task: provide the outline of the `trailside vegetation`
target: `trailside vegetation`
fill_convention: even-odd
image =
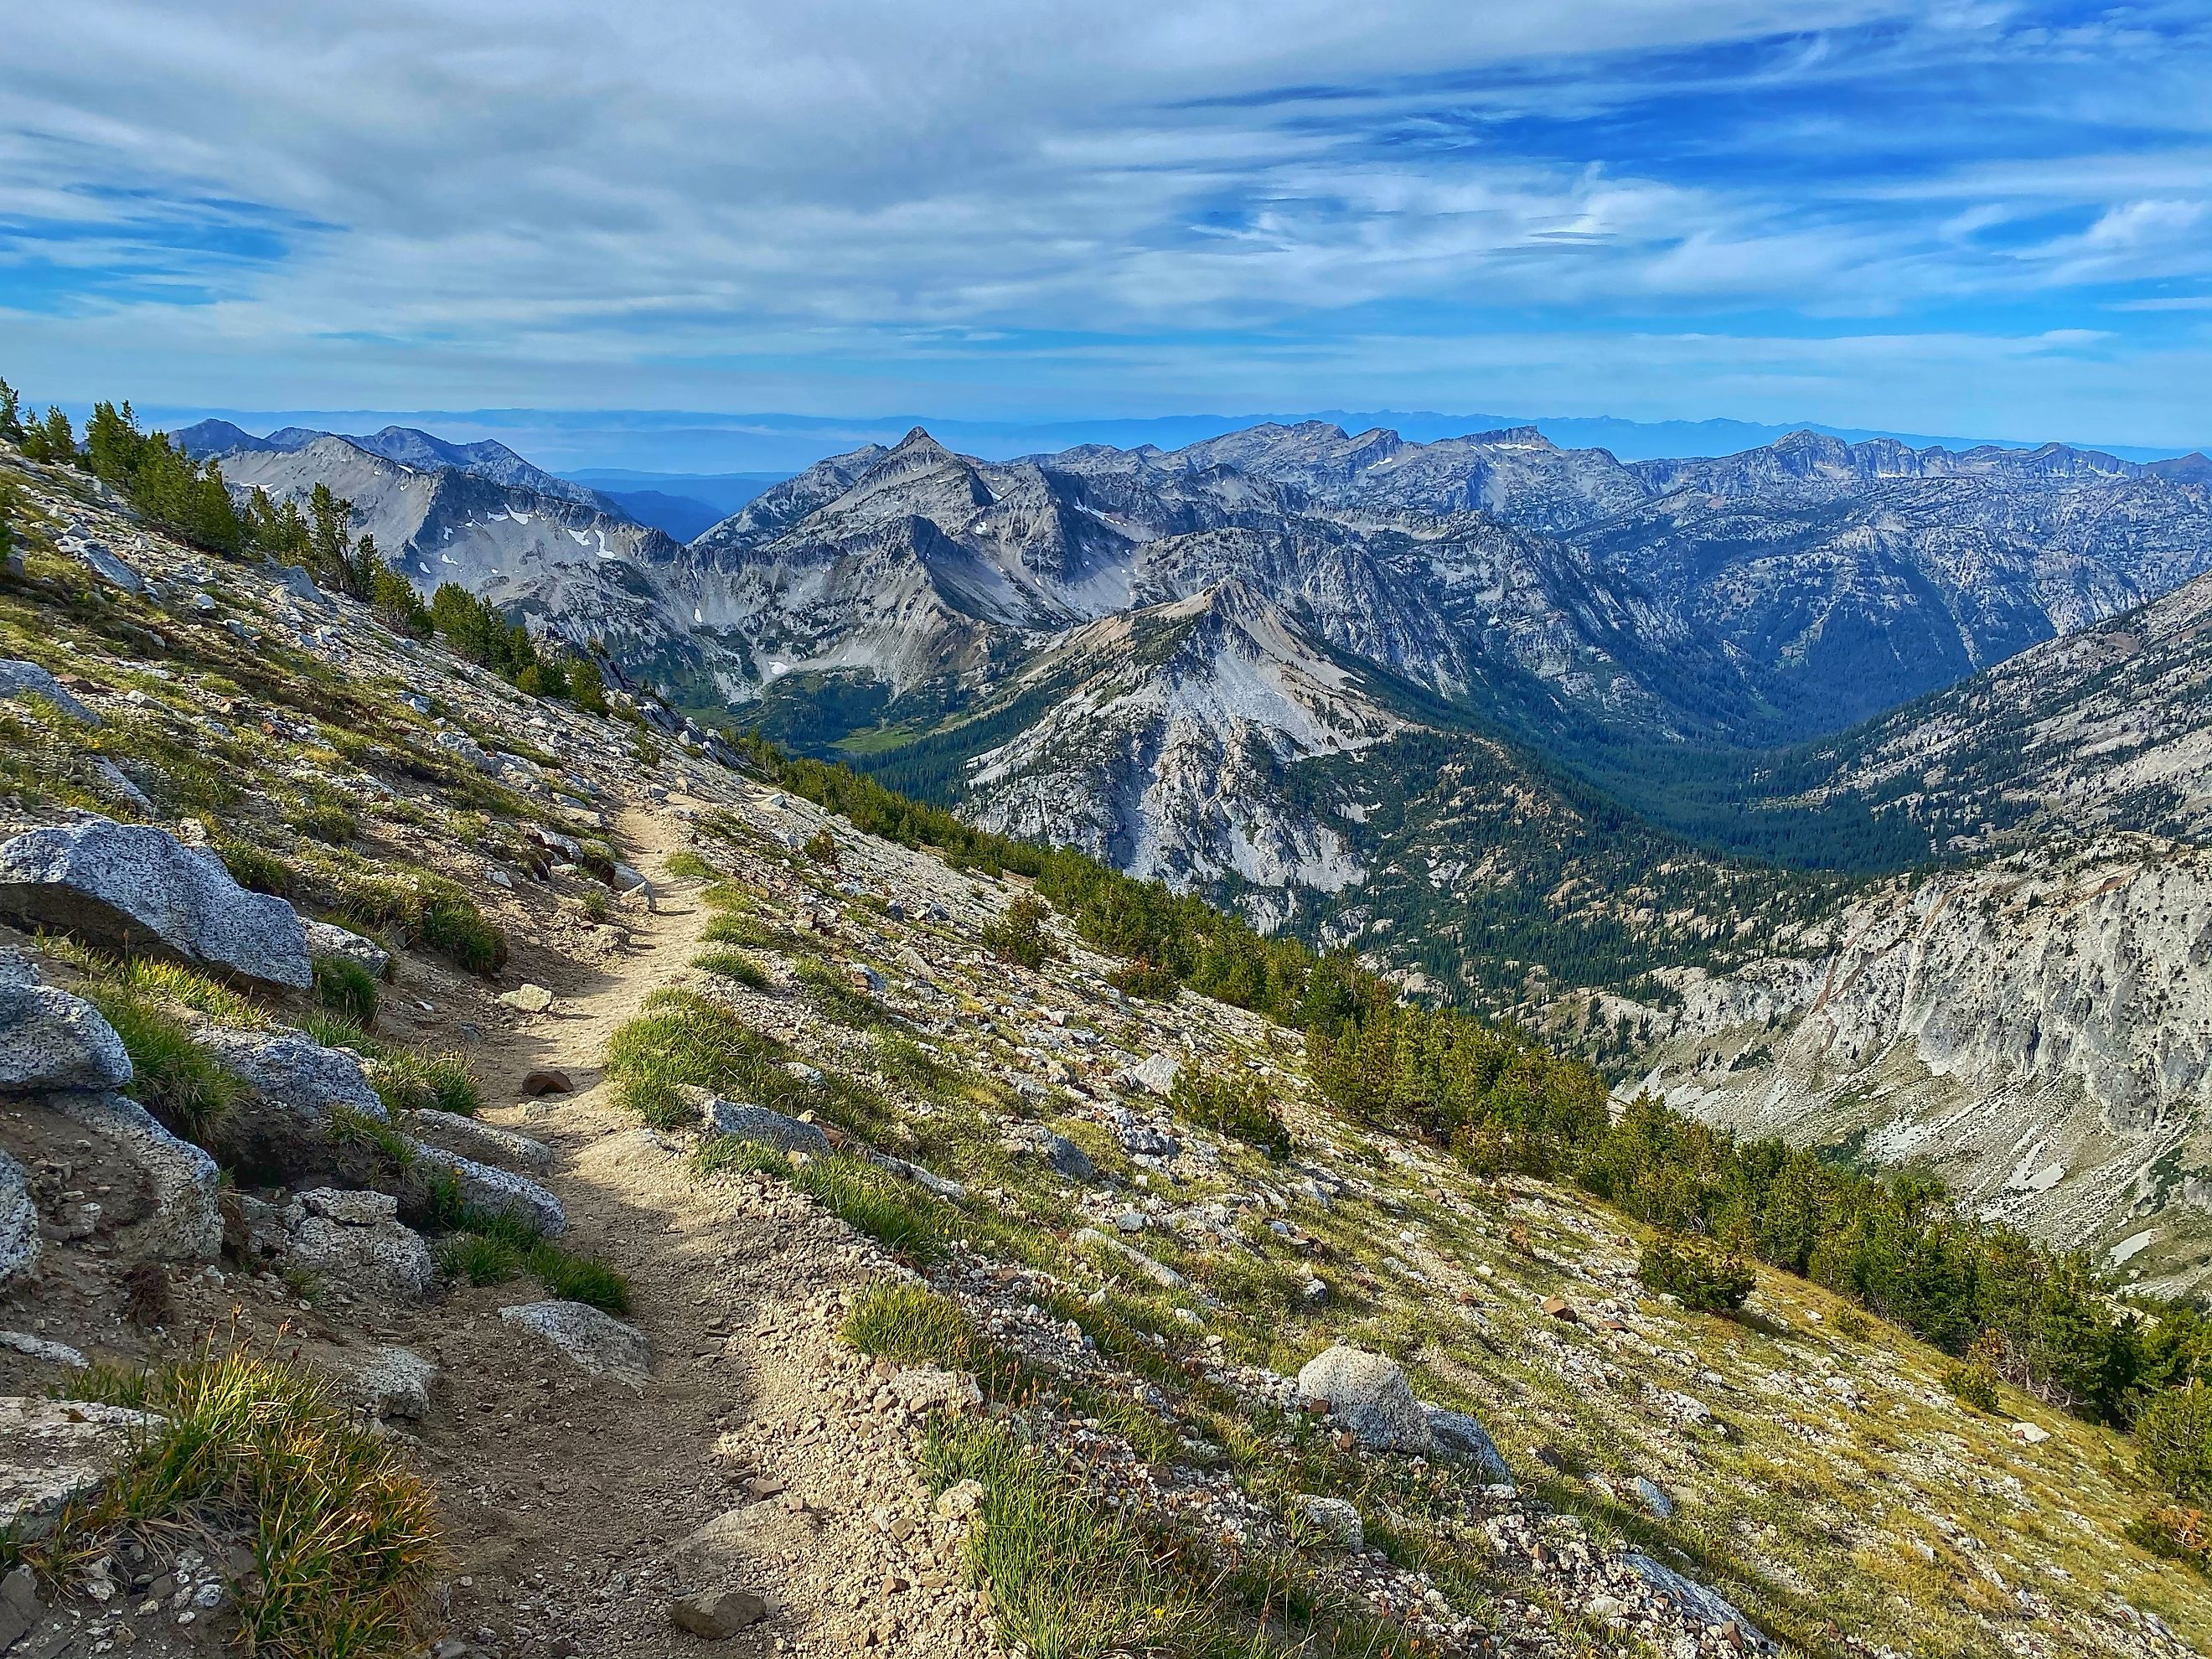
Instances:
[[[933,849],[956,866],[1025,876],[1086,942],[1127,958],[1151,994],[1183,987],[1304,1031],[1312,1083],[1348,1117],[1443,1142],[1474,1169],[1571,1182],[1659,1232],[1649,1267],[1673,1293],[1720,1311],[1741,1304],[1750,1260],[1827,1286],[1949,1353],[1966,1357],[2050,1405],[2114,1425],[2130,1425],[2148,1402],[2212,1371],[2212,1322],[2178,1304],[2120,1301],[2087,1252],[2057,1250],[1961,1211],[1941,1182],[1917,1170],[1869,1174],[1775,1139],[1743,1141],[1644,1097],[1614,1115],[1606,1080],[1589,1065],[1551,1053],[1518,1030],[1452,1008],[1420,1006],[1346,953],[1318,954],[1296,939],[1267,937],[1195,896],[1131,878],[1071,849],[1041,848],[988,833],[830,762],[789,757],[755,737],[748,754],[781,786],[890,841]]]

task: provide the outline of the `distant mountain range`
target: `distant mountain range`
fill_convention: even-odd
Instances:
[[[1088,445],[1000,462],[955,453],[923,429],[831,456],[757,492],[724,478],[731,510],[685,541],[632,520],[610,475],[555,480],[498,444],[454,445],[395,428],[363,438],[191,429],[236,484],[297,495],[327,480],[423,586],[453,579],[655,685],[682,706],[855,764],[1007,833],[1081,847],[1135,872],[1203,889],[1261,922],[1355,950],[1416,991],[1443,991],[1515,1017],[1717,1121],[1887,1158],[1929,1158],[1982,1205],[2056,1237],[2114,1240],[2212,1195],[2212,466],[2200,455],[2144,461],[2062,445],[1954,448],[1799,431],[1729,455],[1625,459],[1518,425],[1419,443],[1392,429],[1264,423],[1171,447]]]

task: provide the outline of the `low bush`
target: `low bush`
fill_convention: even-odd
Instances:
[[[36,1567],[59,1577],[105,1550],[124,1534],[183,1535],[241,1524],[248,1532],[255,1570],[239,1579],[240,1644],[245,1650],[270,1659],[400,1659],[420,1650],[419,1617],[434,1580],[440,1545],[432,1490],[407,1468],[404,1452],[331,1397],[325,1384],[303,1367],[240,1349],[218,1352],[211,1344],[191,1358],[143,1374],[98,1373],[80,1393],[160,1414],[97,1497],[70,1504],[46,1539],[15,1547]]]
[[[1034,969],[1058,953],[1044,926],[1050,914],[1049,907],[1034,895],[1024,893],[1012,902],[1000,920],[986,925],[978,934],[983,946],[1005,961]]]
[[[1985,1414],[1997,1414],[2002,1403],[1999,1378],[1995,1370],[1985,1362],[1976,1358],[1948,1367],[1943,1379],[1947,1390],[1960,1403]]]
[[[1140,960],[1132,960],[1108,975],[1108,982],[1128,996],[1147,999],[1173,999],[1182,986],[1181,977],[1171,969]]]
[[[2160,1558],[2184,1563],[2200,1571],[2212,1571],[2212,1515],[2193,1506],[2173,1504],[2159,1506],[2129,1523],[2123,1530],[2130,1540]]]
[[[801,850],[810,860],[829,868],[836,868],[839,865],[839,848],[834,833],[825,826],[818,830],[804,843]]]
[[[1292,1138],[1260,1080],[1246,1073],[1202,1074],[1192,1065],[1180,1067],[1168,1097],[1169,1110],[1187,1121],[1250,1144],[1278,1160],[1289,1157],[1293,1150]]]
[[[2153,1395],[2137,1414],[2134,1429],[2138,1464],[2145,1477],[2180,1498],[2197,1504],[2212,1503],[2212,1386],[2196,1377],[2183,1387],[2166,1389]]]
[[[1663,1233],[1656,1234],[1640,1253],[1638,1272],[1640,1281],[1656,1293],[1672,1295],[1692,1312],[1730,1313],[1741,1309],[1756,1284],[1753,1271],[1741,1253],[1733,1247],[1721,1247],[1707,1238]]]

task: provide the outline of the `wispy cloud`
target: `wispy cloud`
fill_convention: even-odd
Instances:
[[[1567,0],[1543,8],[1138,0],[1117,8],[1011,0],[929,4],[460,0],[364,9],[231,0],[187,9],[130,0],[82,0],[17,19],[0,69],[0,308],[39,318],[9,343],[11,376],[215,403],[708,402],[832,409],[896,392],[902,406],[998,411],[1190,400],[1220,408],[1240,383],[1288,389],[1263,405],[1503,404],[1516,342],[1550,341],[1558,388],[1655,385],[1683,361],[1668,340],[1732,341],[1741,371],[1672,386],[1665,414],[1771,414],[1774,398],[1819,398],[1790,415],[1959,430],[1941,405],[1868,412],[1868,399],[1975,396],[1933,375],[1869,386],[1787,368],[1775,342],[1917,338],[1931,362],[1974,337],[2012,346],[2097,322],[2094,346],[2045,356],[2041,390],[2011,388],[2072,431],[2114,373],[2138,377],[2129,436],[2195,417],[2173,368],[2194,346],[2189,300],[2212,276],[2211,22],[2196,3],[2090,7],[1815,0],[1784,10],[1750,0]]]

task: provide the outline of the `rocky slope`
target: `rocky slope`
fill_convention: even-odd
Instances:
[[[77,1099],[127,1080],[89,1003],[121,983],[64,933],[15,933],[0,1017],[74,1035],[0,1045],[1,1240],[0,1389],[25,1406],[98,1384],[80,1360],[162,1364],[210,1329],[286,1349],[384,1422],[379,1439],[435,1485],[453,1556],[426,1609],[441,1658],[603,1653],[742,1653],[1184,1650],[1583,1656],[1596,1652],[2177,1656],[2212,1640],[2212,1595],[2122,1533],[2142,1498],[2116,1438],[2008,1392],[1993,1417],[1951,1399],[1941,1357],[1803,1283],[1764,1273],[1744,1322],[1688,1314],[1638,1285],[1633,1232],[1585,1200],[1529,1180],[1478,1178],[1437,1148],[1337,1118],[1312,1091],[1290,1035],[1204,999],[1129,1000],[1107,983],[1115,966],[1063,934],[1035,970],[977,948],[1020,889],[877,840],[662,735],[535,701],[274,571],[192,554],[132,525],[80,476],[0,460],[23,495],[21,568],[0,575],[0,647],[27,664],[6,700],[0,837],[85,835],[94,811],[208,885],[175,924],[171,970],[137,991],[252,1075],[240,1120],[306,1122],[287,1158],[240,1175],[227,1212],[206,1156],[142,1111]],[[284,957],[242,988],[173,970],[236,949],[235,909],[281,954],[307,927],[283,899],[253,900],[183,842],[204,837],[357,928],[367,896],[428,872],[474,896],[509,946],[505,965],[471,972],[418,933],[393,933],[373,1056],[337,1048]],[[124,1538],[49,1583],[8,1579],[0,1602],[43,1651],[217,1652],[264,1589],[216,1515],[211,1539]],[[550,1262],[469,1284],[452,1225],[331,1110],[373,1100],[420,1149],[466,1145],[483,1200],[532,1194],[562,1244],[629,1275],[629,1313],[603,1319],[530,1281]],[[705,1091],[653,1127],[625,1104],[647,1021],[678,1014],[753,1065],[744,1102]],[[1191,1120],[1174,1079],[1260,1079],[1293,1137],[1281,1158]],[[483,1099],[476,1120],[353,1091],[416,1048],[463,1053]],[[100,1488],[127,1448],[79,1407],[10,1469]],[[1059,1558],[1007,1548],[1045,1525]]]
[[[1827,949],[1756,963],[1725,977],[1669,975],[1679,1006],[1641,1012],[1657,1037],[1651,1069],[1638,1083],[1676,1106],[1740,1131],[1852,1150],[1884,1163],[1930,1164],[1984,1213],[2058,1241],[2100,1243],[2134,1275],[2175,1291],[2193,1288],[2212,1271],[2212,1228],[2206,1218],[2212,1077],[2212,857],[2197,847],[2142,837],[2112,837],[2077,848],[2016,854],[1978,867],[1889,884],[1860,898],[1827,925]]]
[[[2207,677],[2203,642],[2212,622],[2212,582],[2199,578],[2152,603],[2077,634],[2034,647],[1989,672],[1795,756],[1766,787],[1804,801],[1860,801],[1880,817],[1910,825],[1930,852],[1972,855],[2035,844],[2051,836],[2129,829],[2202,842],[2212,825],[2212,739],[2206,730]]]

